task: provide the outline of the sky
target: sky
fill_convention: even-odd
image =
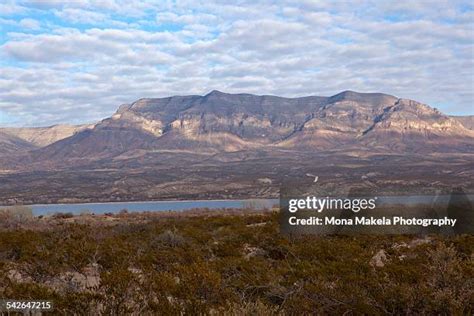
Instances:
[[[433,1],[375,1],[364,0],[342,1],[264,1],[195,1],[73,0],[69,1],[37,0],[1,0],[0,5],[0,126],[43,126],[61,123],[89,123],[108,117],[123,103],[131,103],[140,98],[196,94],[202,95],[214,90],[232,93],[272,94],[289,97],[312,95],[330,96],[345,90],[364,92],[381,92],[426,103],[448,114],[459,115],[474,114],[474,9],[472,1],[441,0]]]

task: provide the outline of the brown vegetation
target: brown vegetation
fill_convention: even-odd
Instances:
[[[68,314],[152,315],[199,314],[260,315],[330,314],[470,314],[473,310],[473,256],[474,240],[472,236],[418,238],[414,236],[338,236],[289,238],[279,233],[277,213],[239,213],[230,211],[215,215],[211,212],[196,213],[126,214],[111,216],[82,215],[71,218],[32,218],[41,229],[17,228],[13,227],[0,229],[0,297],[20,299],[49,299],[54,301],[55,313]],[[373,257],[382,250],[384,254],[381,265],[371,264]]]

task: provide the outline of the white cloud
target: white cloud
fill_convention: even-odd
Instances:
[[[108,18],[106,14],[101,13],[82,9],[74,8],[67,8],[60,10],[54,10],[54,14],[58,17],[62,19],[71,23],[78,23],[93,24],[103,22]]]
[[[158,97],[176,94],[202,94],[213,89],[234,92],[296,96],[315,94],[330,95],[347,89],[384,92],[425,102],[449,113],[472,113],[474,81],[474,26],[472,8],[466,1],[453,4],[447,1],[419,2],[408,5],[398,2],[389,6],[378,1],[362,0],[349,7],[338,2],[283,1],[278,5],[269,1],[243,1],[236,5],[226,1],[212,2],[183,1],[178,3],[146,1],[84,1],[59,3],[55,1],[13,4],[24,12],[32,12],[28,17],[1,19],[0,23],[19,28],[7,33],[0,49],[2,63],[0,77],[0,111],[29,125],[97,120],[111,114],[120,103],[131,102],[142,97]],[[34,12],[52,9],[54,15],[63,21],[58,25],[38,18]],[[25,31],[26,25],[35,26],[33,21],[41,22],[42,29],[34,35]],[[91,25],[79,28],[77,23]]]
[[[27,18],[20,20],[19,25],[24,28],[29,29],[36,30],[40,29],[40,25],[39,21],[33,19]]]
[[[18,13],[23,13],[25,10],[25,8],[21,6],[16,4],[15,2],[10,0],[11,1],[5,0],[7,1],[2,1],[2,3],[0,3],[0,15],[6,16]]]

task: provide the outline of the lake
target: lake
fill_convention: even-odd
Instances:
[[[139,202],[118,202],[96,203],[63,204],[35,205],[30,205],[35,216],[51,214],[62,212],[67,213],[79,214],[83,212],[90,212],[96,214],[113,213],[117,213],[125,209],[129,212],[160,211],[183,211],[198,208],[218,209],[227,208],[231,208],[240,209],[250,207],[258,209],[270,208],[274,205],[279,203],[279,199],[252,199],[250,200],[199,200],[177,201],[161,201]]]
[[[219,209],[226,208],[239,209],[248,208],[259,209],[270,208],[274,205],[279,205],[279,199],[249,199],[247,200],[196,200],[174,201],[125,202],[89,203],[65,204],[30,205],[35,216],[52,214],[61,212],[68,213],[79,214],[83,212],[90,212],[96,214],[113,213],[117,213],[125,209],[129,212],[160,211],[184,211],[198,208]],[[438,205],[447,205],[453,196],[449,195],[440,195],[436,196],[426,195],[415,195],[411,196],[392,196],[378,197],[377,201],[377,205],[399,204],[400,205],[413,205],[418,204],[431,205],[434,203]],[[474,201],[474,194],[462,195],[466,199],[472,204]]]

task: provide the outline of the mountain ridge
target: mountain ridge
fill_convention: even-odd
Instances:
[[[109,158],[136,150],[192,150],[211,153],[253,150],[260,148],[277,148],[295,150],[330,150],[336,148],[356,149],[360,148],[417,152],[450,151],[469,152],[473,150],[474,131],[470,127],[470,118],[450,117],[423,103],[382,93],[363,93],[347,90],[332,96],[307,96],[292,98],[271,95],[231,94],[214,90],[202,96],[196,95],[173,96],[162,98],[141,98],[129,104],[122,104],[113,115],[95,124],[74,126],[62,125],[45,128],[21,129],[0,129],[5,132],[31,143],[29,159],[35,160],[100,159]]]

